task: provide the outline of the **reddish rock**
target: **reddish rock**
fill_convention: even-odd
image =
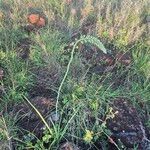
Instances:
[[[46,24],[46,20],[42,17],[40,17],[40,18],[36,25],[38,27],[44,27]]]
[[[43,10],[38,11],[38,7],[37,9],[33,8],[30,8],[29,11],[30,12],[27,17],[28,24],[22,27],[24,30],[28,32],[29,35],[31,32],[35,32],[40,31],[38,30],[46,26],[47,22],[47,18],[46,15],[41,11]]]
[[[46,19],[45,15],[43,15],[39,13],[34,13],[32,14],[33,13],[29,14],[27,18],[28,18],[28,20],[29,24],[34,26],[36,28],[41,28],[45,26],[46,24]]]
[[[28,17],[28,22],[32,24],[36,25],[40,19],[40,15],[38,14],[29,14]]]

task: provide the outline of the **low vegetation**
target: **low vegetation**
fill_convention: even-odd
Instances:
[[[0,2],[0,150],[100,150],[125,149],[150,150],[150,68],[150,13],[149,8],[150,4],[148,0],[105,0],[101,1],[97,0],[38,0],[6,0]]]

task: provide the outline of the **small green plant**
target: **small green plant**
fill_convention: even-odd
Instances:
[[[17,129],[18,130],[15,126],[15,123],[13,119],[9,116],[5,115],[6,116],[1,116],[0,119],[0,149],[12,149],[13,146],[12,143],[13,138],[15,138],[17,133]]]
[[[149,46],[144,44],[141,42],[137,44],[133,49],[132,54],[134,61],[134,66],[136,70],[137,73],[141,73],[144,74],[147,79],[149,79],[150,77],[150,68],[149,70],[150,66],[150,50]]]
[[[8,88],[6,89],[4,97],[5,97],[5,102],[11,101],[15,101],[18,102],[22,100],[21,95],[23,94],[27,96],[27,90],[32,84],[32,76],[29,72],[28,67],[28,62],[21,61],[18,57],[16,53],[13,51],[10,51],[6,52],[2,52],[1,55],[3,56],[2,59],[2,67],[6,70],[4,78],[5,78],[3,82],[5,86],[8,86]]]
[[[64,83],[67,77],[70,67],[71,64],[73,60],[74,54],[76,48],[79,43],[85,44],[88,43],[92,44],[96,46],[105,53],[107,53],[107,51],[103,44],[102,44],[98,38],[88,35],[86,36],[81,36],[80,39],[76,40],[75,43],[72,44],[73,46],[71,53],[71,55],[70,59],[68,63],[66,72],[58,89],[58,92],[56,104],[56,115],[58,112],[58,103],[60,95],[61,90]]]

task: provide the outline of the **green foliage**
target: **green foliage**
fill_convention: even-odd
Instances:
[[[99,39],[90,35],[86,35],[88,36],[81,36],[80,42],[81,41],[83,44],[86,43],[84,44],[88,43],[92,44],[96,46],[101,50],[104,52],[102,53],[107,53],[107,51],[103,44],[102,43]]]
[[[33,149],[37,150],[50,149],[57,149],[65,138],[66,139],[77,144],[80,140],[83,144],[91,146],[97,141],[103,145],[103,149],[107,149],[108,144],[108,140],[112,134],[107,127],[106,122],[109,119],[113,119],[117,113],[109,105],[117,97],[128,97],[140,113],[138,114],[150,113],[149,109],[150,71],[149,73],[150,63],[149,47],[146,44],[143,35],[146,31],[141,19],[143,19],[141,15],[143,7],[147,0],[141,5],[140,1],[135,5],[131,5],[137,8],[137,12],[131,14],[133,8],[130,5],[131,0],[125,3],[125,1],[92,1],[87,1],[87,5],[83,5],[84,1],[68,1],[33,1],[33,6],[40,7],[35,9],[44,11],[48,19],[49,24],[44,28],[35,33],[31,33],[30,37],[34,42],[30,49],[30,55],[27,60],[23,60],[17,56],[16,48],[18,41],[22,38],[29,36],[19,28],[27,24],[24,18],[28,14],[26,5],[19,1],[19,3],[8,0],[11,12],[7,14],[7,10],[5,14],[8,18],[0,24],[0,64],[4,72],[4,77],[0,82],[4,89],[0,98],[1,105],[0,112],[8,113],[4,109],[11,104],[20,103],[23,99],[27,102],[40,118],[46,128],[40,140],[31,133],[18,138],[12,139],[18,141],[17,149]],[[56,100],[56,115],[60,116],[58,121],[48,120],[44,118],[34,105],[30,101],[29,97],[31,96],[29,92],[35,82],[32,76],[39,76],[34,71],[41,71],[44,67],[53,69],[47,69],[45,73],[53,71],[58,64],[58,70],[65,75],[60,74],[59,80],[53,89],[58,94]],[[118,47],[114,50],[132,51],[132,64],[127,67],[117,67],[116,73],[108,72],[99,75],[89,71],[89,66],[97,64],[84,64],[83,58],[80,54],[78,45],[86,45],[95,46],[104,53],[106,54],[107,50],[97,36],[108,44],[113,44]],[[0,140],[8,142],[16,135],[15,122],[15,118],[10,119],[5,116],[0,118]],[[113,88],[113,84],[121,75],[126,73],[125,82],[127,86],[123,84]],[[86,35],[82,35],[82,28],[87,28],[91,30],[88,25],[88,21],[93,23],[92,33],[87,32]],[[64,47],[68,45],[68,41],[72,42],[71,49],[71,54],[64,55],[65,51]],[[76,32],[81,34],[80,38],[73,41],[69,38]],[[119,145],[115,145],[118,149],[123,145],[120,142]],[[25,6],[24,11],[20,10],[20,6]],[[138,43],[140,38],[143,38],[142,42]],[[140,104],[146,106],[141,108]],[[96,7],[96,11],[91,9]],[[66,31],[62,31],[64,26]],[[76,69],[79,73],[75,74]],[[147,126],[150,124],[148,119]],[[138,42],[134,45],[132,45],[134,42]],[[51,28],[50,24],[54,24]],[[79,26],[79,29],[74,29]],[[51,74],[52,77],[56,75]],[[42,72],[46,76],[44,71]],[[48,89],[44,87],[46,91]],[[126,4],[125,6],[121,4]],[[132,46],[128,47],[131,44]]]
[[[74,43],[73,46],[71,53],[71,56],[67,66],[66,72],[58,89],[57,99],[56,104],[56,115],[58,112],[57,113],[58,109],[58,103],[60,95],[61,90],[64,83],[67,77],[68,73],[70,69],[70,66],[73,60],[74,54],[76,47],[80,42],[84,44],[89,43],[95,45],[99,48],[105,53],[106,53],[106,50],[102,43],[96,38],[92,36],[81,36],[81,38]]]
[[[150,77],[150,68],[149,70],[150,66],[150,49],[148,45],[144,45],[143,43],[140,43],[136,45],[133,49],[132,55],[134,60],[134,66],[137,72],[142,73],[144,74],[147,79],[149,79]]]
[[[2,65],[5,70],[8,70],[5,73],[5,77],[3,85],[8,86],[4,96],[5,98],[5,102],[12,101],[21,101],[22,99],[21,94],[27,95],[27,90],[31,85],[32,78],[27,68],[28,68],[28,62],[26,62],[20,61],[20,60],[17,55],[13,51],[9,51],[9,52],[4,53],[0,53],[4,56],[3,57]]]
[[[0,119],[0,143],[1,141],[0,149],[3,148],[1,149],[5,149],[9,147],[11,150],[12,146],[11,143],[10,145],[12,138],[15,138],[17,134],[18,129],[16,128],[14,119],[11,118],[11,116],[5,115],[3,116],[1,116]]]
[[[36,67],[37,66],[43,66],[47,64],[51,61],[52,57],[58,59],[59,59],[59,55],[61,54],[64,47],[64,43],[67,39],[67,37],[64,37],[63,33],[57,32],[59,31],[52,30],[52,31],[47,29],[46,30],[42,30],[39,35],[33,35],[32,39],[33,38],[36,44],[35,43],[32,47],[32,50],[30,54],[30,58]]]

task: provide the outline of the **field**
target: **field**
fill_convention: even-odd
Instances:
[[[150,4],[149,0],[0,0],[0,150],[150,150],[150,8]]]

